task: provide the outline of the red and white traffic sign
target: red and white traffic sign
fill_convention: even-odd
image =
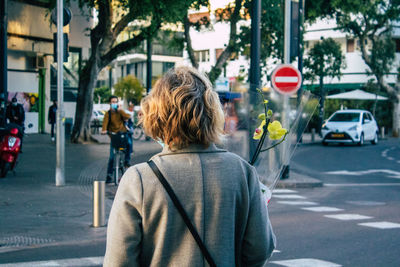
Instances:
[[[275,90],[282,94],[290,94],[288,95],[295,93],[300,87],[302,82],[302,78],[301,74],[298,70],[298,69],[288,64],[282,64],[284,65],[279,65],[273,72],[271,78],[272,85]]]

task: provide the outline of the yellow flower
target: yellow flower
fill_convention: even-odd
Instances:
[[[268,100],[264,100],[264,104],[267,104],[269,101]]]
[[[269,138],[272,140],[278,140],[282,138],[287,132],[287,130],[283,128],[282,127],[281,123],[278,121],[273,121],[271,124],[270,122],[267,128],[269,133]]]
[[[265,117],[265,113],[260,113],[258,116],[259,119],[264,120],[265,120],[266,116]]]
[[[253,139],[257,140],[260,139],[264,131],[264,129],[263,129],[266,122],[264,121],[266,120],[263,120],[258,128],[257,127],[253,135]]]

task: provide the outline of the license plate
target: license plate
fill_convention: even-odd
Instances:
[[[332,137],[335,138],[343,138],[344,136],[344,134],[332,134]]]

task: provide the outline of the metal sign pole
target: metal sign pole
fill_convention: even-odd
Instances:
[[[63,47],[64,43],[63,28],[63,0],[57,0],[57,89],[57,100],[58,104],[57,113],[57,129],[56,152],[56,186],[61,186],[65,185],[65,141],[64,118],[63,95],[63,73],[64,51]]]
[[[1,83],[0,96],[0,127],[6,127],[6,116],[7,94],[8,89],[7,72],[7,25],[8,19],[7,4],[7,0],[2,0],[0,6],[0,15],[1,19],[0,26],[0,79]]]
[[[291,0],[285,0],[284,26],[284,64],[290,64],[290,44],[291,22]],[[289,178],[289,164],[288,160],[289,156],[288,152],[290,145],[289,137],[288,140],[284,142],[284,146],[281,157],[283,165],[283,172],[281,178]],[[283,113],[282,122],[284,128],[289,129],[289,95],[283,95]]]

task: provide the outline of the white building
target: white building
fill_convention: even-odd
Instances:
[[[8,94],[9,100],[15,95],[26,110],[26,120],[25,124],[27,133],[42,132],[49,132],[50,127],[47,122],[47,113],[52,101],[57,99],[57,67],[53,59],[53,35],[56,31],[56,26],[50,22],[49,8],[50,0],[8,0],[8,20],[7,37],[8,57]],[[75,1],[71,1],[72,20],[68,26],[64,27],[64,32],[69,34],[69,55],[68,62],[64,63],[64,104],[65,116],[70,124],[75,116],[75,110],[80,70],[82,66],[82,61],[88,58],[89,54],[90,40],[85,31],[91,24],[91,20],[81,12]]]
[[[369,67],[364,62],[361,55],[359,40],[337,29],[336,23],[334,20],[322,19],[311,25],[306,25],[306,32],[304,36],[306,50],[305,54],[307,54],[307,49],[310,49],[315,43],[320,41],[323,38],[332,38],[341,45],[342,54],[344,53],[347,66],[343,71],[343,75],[340,79],[336,78],[331,78],[325,77],[324,82],[326,88],[331,90],[338,89],[341,91],[361,88],[371,79],[375,79],[373,75],[368,76],[367,74]],[[397,70],[400,60],[400,26],[395,26],[393,36],[396,43],[396,59],[391,71],[385,78],[388,83],[395,83],[398,75]],[[371,48],[371,44],[367,44],[367,48]]]
[[[361,88],[371,79],[375,77],[367,75],[368,66],[364,62],[361,56],[359,41],[337,29],[335,21],[325,19],[319,20],[315,23],[311,25],[306,25],[306,32],[304,36],[305,44],[305,55],[307,54],[307,50],[311,48],[315,43],[321,40],[321,37],[326,38],[330,37],[341,44],[342,53],[344,53],[347,66],[343,71],[343,75],[340,79],[325,77],[324,84],[328,90],[333,89],[341,91]],[[210,71],[212,66],[215,65],[217,59],[223,48],[227,45],[229,38],[230,27],[228,23],[215,23],[215,16],[206,12],[204,14],[210,16],[211,22],[213,26],[213,30],[204,30],[199,32],[191,28],[192,45],[199,63],[199,69],[204,72]],[[249,67],[249,59],[242,55],[238,55],[234,59],[229,61],[226,68],[219,78],[233,79],[240,75],[247,74]],[[390,73],[385,78],[388,83],[395,83],[397,75],[397,68],[400,61],[400,26],[394,26],[394,40],[396,43],[396,58],[395,63]],[[266,72],[270,75],[275,66],[275,64],[268,64]],[[186,50],[184,56],[185,64],[191,64]],[[265,86],[270,86],[264,76],[262,83]],[[310,84],[306,80],[305,84]],[[296,62],[292,63],[297,66]],[[248,21],[242,23],[250,23]]]

